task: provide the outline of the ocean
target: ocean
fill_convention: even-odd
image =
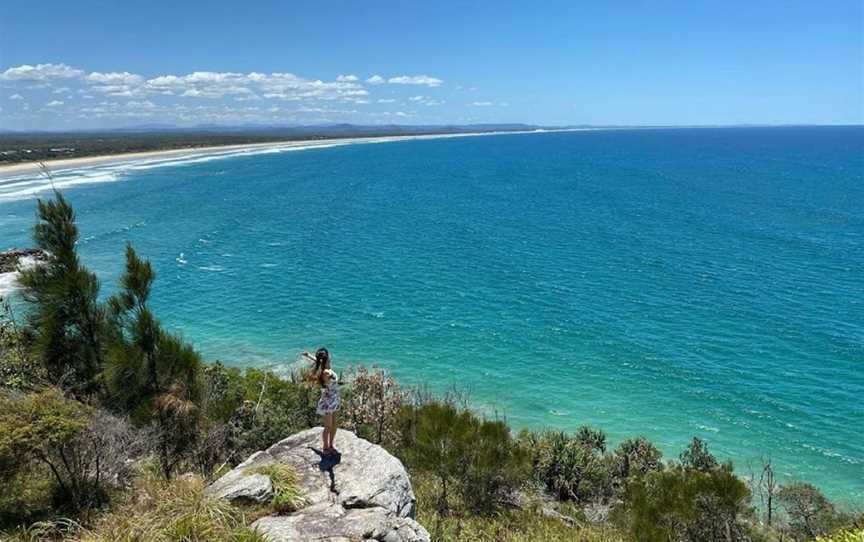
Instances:
[[[328,346],[338,370],[356,362],[386,367],[404,384],[465,391],[477,409],[521,427],[573,430],[584,423],[604,429],[611,443],[642,434],[654,441],[669,459],[677,456],[693,435],[707,440],[711,451],[746,475],[770,455],[782,480],[805,479],[845,502],[864,501],[864,127],[788,127],[612,130],[504,135],[349,145],[314,149],[146,160],[57,172],[55,181],[78,211],[83,262],[99,274],[106,295],[114,291],[127,241],[156,265],[154,308],[167,328],[180,332],[208,358],[237,366],[289,367],[300,350]],[[44,179],[0,178],[0,249],[30,245],[36,198],[51,195]]]

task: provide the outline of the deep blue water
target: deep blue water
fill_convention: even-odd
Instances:
[[[100,274],[107,292],[114,288],[127,240],[153,261],[158,273],[154,303],[164,323],[192,340],[207,357],[238,365],[291,364],[299,350],[327,345],[339,368],[357,361],[387,366],[404,382],[468,389],[478,408],[503,413],[514,426],[573,428],[586,423],[605,429],[613,442],[642,433],[658,443],[669,458],[677,455],[692,435],[704,437],[717,455],[734,461],[743,473],[763,455],[770,455],[785,478],[806,478],[843,500],[864,500],[864,127],[599,131],[496,136],[358,145],[221,159],[107,167],[57,175],[79,214],[83,260]],[[0,247],[28,245],[36,204],[21,181],[0,182]]]

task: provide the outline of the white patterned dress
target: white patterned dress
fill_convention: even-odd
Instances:
[[[330,377],[326,386],[322,389],[322,393],[317,405],[317,414],[322,415],[333,413],[339,409],[340,403],[340,393],[337,374],[328,368],[324,373]]]

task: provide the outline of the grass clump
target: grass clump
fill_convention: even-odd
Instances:
[[[269,465],[255,468],[249,471],[249,474],[260,474],[268,477],[271,481],[274,491],[274,495],[271,501],[271,505],[274,511],[279,514],[287,514],[295,511],[302,507],[305,502],[298,485],[297,475],[294,469],[287,465]]]
[[[263,536],[249,528],[243,511],[225,502],[206,496],[203,492],[204,484],[201,479],[189,477],[166,482],[158,479],[146,477],[139,481],[135,491],[122,503],[100,518],[97,524],[74,539],[79,542],[200,542],[217,540],[235,542],[265,542]]]

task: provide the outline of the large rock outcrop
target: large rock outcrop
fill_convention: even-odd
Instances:
[[[259,467],[277,464],[289,465],[296,471],[300,490],[305,500],[305,506],[290,515],[274,515],[259,519],[252,525],[273,542],[314,540],[323,541],[376,540],[386,542],[429,542],[429,533],[414,520],[415,499],[408,475],[400,461],[381,448],[345,430],[338,430],[334,444],[340,454],[324,457],[320,450],[322,429],[318,427],[301,432],[283,440],[264,451],[258,452],[207,488],[208,494],[236,502],[268,502],[273,496],[273,487],[268,478],[257,471]]]

